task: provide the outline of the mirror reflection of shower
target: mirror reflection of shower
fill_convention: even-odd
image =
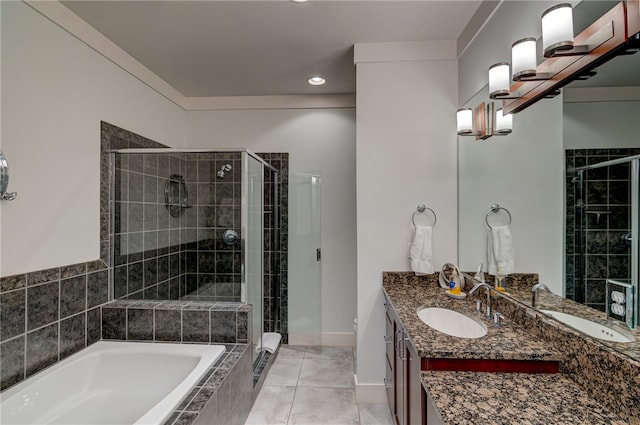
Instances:
[[[226,172],[230,172],[232,170],[232,166],[229,164],[223,164],[220,169],[217,173],[217,178],[220,179],[224,179],[225,174]]]

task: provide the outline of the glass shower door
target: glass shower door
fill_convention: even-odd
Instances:
[[[319,173],[290,173],[289,232],[289,284],[288,288],[289,300],[288,314],[289,334],[289,344],[296,345],[321,345],[321,261],[320,238],[321,178]]]
[[[252,305],[252,321],[251,326],[253,362],[262,354],[256,350],[262,346],[263,326],[263,221],[264,208],[263,189],[264,180],[262,163],[246,153],[243,153],[243,166],[244,176],[242,188],[243,192],[243,203],[246,202],[242,209],[242,218],[243,228],[242,233],[245,245],[244,256],[244,276],[242,301]]]
[[[570,180],[573,184],[574,216],[572,221],[575,227],[574,250],[575,255],[574,284],[574,292],[567,290],[567,297],[605,312],[607,299],[606,286],[607,279],[629,283],[633,277],[633,222],[632,205],[634,200],[633,190],[632,161],[608,165],[594,165],[588,169],[579,171]]]

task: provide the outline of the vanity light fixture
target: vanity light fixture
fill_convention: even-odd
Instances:
[[[457,110],[456,116],[457,128],[457,135],[473,135],[473,120],[474,116],[472,108],[462,108]]]
[[[508,114],[504,115],[502,108],[495,110],[494,120],[492,135],[506,135],[512,133],[513,123],[513,118],[512,114]]]
[[[512,60],[511,64],[512,68],[512,80],[517,82],[522,80],[525,81],[546,80],[550,78],[550,73],[537,73],[537,50],[536,39],[533,37],[527,37],[517,41],[512,44]]]
[[[520,97],[518,93],[511,93],[510,90],[511,76],[509,63],[505,62],[499,62],[489,67],[489,97],[492,99],[500,98],[501,99],[514,99]]]
[[[568,51],[577,48],[581,54],[587,52],[587,46],[574,46],[573,19],[572,6],[568,3],[563,3],[547,9],[543,14],[541,19],[543,47],[545,57],[552,57],[562,51]]]
[[[573,19],[572,6],[568,3],[562,3],[547,9],[542,15],[541,21],[542,25],[542,37],[544,57],[547,58],[561,56],[566,56],[585,55],[601,44],[613,37],[613,31],[612,22],[604,26],[585,41],[585,44],[579,45],[574,45]]]
[[[503,136],[512,133],[512,115],[508,114],[504,115],[501,108],[496,110],[493,102],[486,104],[483,102],[474,109],[465,108],[458,109],[456,114],[457,134],[463,136],[475,136],[476,140],[485,140],[492,136]]]
[[[325,84],[326,82],[325,78],[321,77],[323,76],[316,75],[316,76],[309,77],[307,80],[307,83],[314,86],[320,86]]]

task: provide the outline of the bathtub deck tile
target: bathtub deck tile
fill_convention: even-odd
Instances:
[[[202,411],[207,404],[209,400],[213,395],[217,391],[212,388],[205,387],[200,389],[196,396],[194,397],[185,410],[185,411],[198,412]]]
[[[194,423],[198,415],[198,413],[190,412],[183,412],[174,423],[174,425],[190,425]]]
[[[196,385],[198,387],[202,387],[206,385],[206,384],[211,378],[215,371],[215,367],[214,369],[213,367],[209,369]]]
[[[178,411],[186,411],[187,409],[186,410],[187,407],[198,393],[201,389],[196,387],[196,388],[192,389],[190,392],[183,400],[178,406],[176,409]]]
[[[164,422],[164,425],[173,425],[179,416],[180,416],[181,412],[173,412],[169,418]]]

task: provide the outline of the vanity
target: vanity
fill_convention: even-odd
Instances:
[[[485,290],[480,290],[463,300],[451,299],[439,285],[437,275],[417,276],[410,272],[383,272],[386,319],[386,382],[388,402],[396,425],[432,424],[502,424],[525,423],[566,424],[617,424],[640,423],[640,363],[635,361],[535,310],[513,297],[498,295],[492,291],[492,310],[503,314],[496,325],[493,317],[487,318],[484,306],[477,311],[477,302],[485,299]],[[475,339],[452,336],[429,327],[417,316],[420,309],[430,307],[456,311],[486,328],[486,334]],[[536,281],[523,279],[511,289],[522,296]]]

